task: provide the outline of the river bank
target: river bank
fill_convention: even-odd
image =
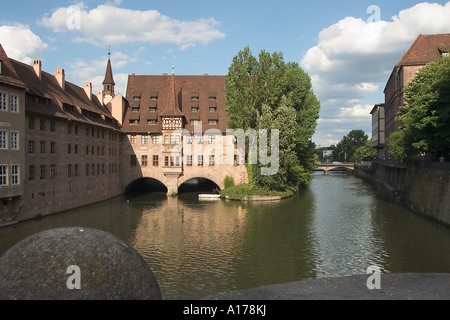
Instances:
[[[236,186],[230,187],[223,189],[220,193],[221,198],[228,200],[241,201],[247,202],[258,201],[276,201],[289,198],[293,196],[298,193],[299,189],[297,188],[287,188],[283,191],[270,190],[262,188],[257,187],[249,184],[243,184]]]
[[[375,186],[383,196],[408,208],[417,214],[420,214],[432,219],[450,228],[450,163],[442,163],[427,161],[416,161],[407,166],[398,163],[394,161],[384,160],[373,161],[371,166],[362,166],[356,165],[354,175]]]

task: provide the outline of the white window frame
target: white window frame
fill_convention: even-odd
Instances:
[[[0,187],[8,187],[8,166],[3,164],[1,164],[0,167]],[[4,173],[3,171],[4,168]],[[4,180],[4,184],[3,182]]]
[[[8,93],[4,92],[0,92],[0,111],[8,112]]]
[[[11,185],[14,186],[19,186],[20,184],[20,165],[12,165],[11,168]],[[15,173],[15,169],[17,170]]]
[[[19,151],[20,149],[20,132],[16,131],[11,131],[10,138],[10,146],[11,150]]]
[[[0,150],[8,150],[8,131],[4,130],[0,130]]]
[[[14,113],[18,113],[20,112],[19,105],[19,96],[14,94],[11,94],[10,103],[10,111]]]
[[[209,144],[215,144],[215,136],[209,136],[208,140]]]

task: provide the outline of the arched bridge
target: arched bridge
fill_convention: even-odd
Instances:
[[[329,171],[339,169],[343,169],[347,171],[353,172],[354,170],[354,166],[356,166],[352,163],[322,163],[314,170],[317,171],[324,171],[326,176],[327,175],[329,174]]]

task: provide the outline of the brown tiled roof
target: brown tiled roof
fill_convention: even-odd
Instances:
[[[123,125],[123,131],[130,133],[161,133],[161,116],[183,116],[185,119],[185,129],[193,133],[195,126],[191,124],[191,120],[202,120],[203,131],[210,129],[217,129],[224,133],[228,127],[228,119],[225,110],[225,76],[212,76],[208,75],[198,76],[170,75],[153,76],[149,75],[129,75],[126,98],[129,102],[127,108]],[[132,111],[131,105],[136,106],[137,104],[135,97],[139,97],[139,124],[130,124],[131,117],[135,118]],[[208,120],[217,120],[217,125],[209,125]],[[157,125],[148,124],[148,120],[157,120]],[[210,112],[211,107],[217,108],[217,112]],[[156,108],[156,112],[150,112],[151,107]],[[198,108],[198,112],[192,112],[192,108]],[[198,101],[192,98],[198,96]],[[155,101],[150,97],[157,97]]]
[[[422,35],[421,33],[410,48],[403,57],[401,61],[397,65],[397,67],[408,65],[424,65],[428,63],[433,61],[437,61],[440,57],[442,52],[442,45],[450,49],[450,34],[444,34]]]
[[[116,129],[120,129],[115,120],[110,123],[102,118],[114,119],[107,108],[102,104],[93,93],[91,102],[83,89],[67,81],[65,83],[65,90],[62,89],[54,75],[42,71],[40,80],[36,74],[33,67],[11,59],[11,64],[16,71],[18,76],[24,83],[26,87],[26,92],[35,98],[34,100],[27,99],[25,105],[26,111],[49,116],[59,117],[90,124],[100,126]],[[64,109],[64,105],[74,106],[74,112],[69,112]],[[83,112],[97,114],[98,118],[83,114]]]
[[[174,117],[184,116],[179,107],[178,98],[176,91],[175,82],[175,76],[173,73],[170,78],[170,82],[168,90],[167,98],[167,102],[166,103],[161,109],[160,117],[167,116],[165,117],[176,116]]]
[[[107,67],[105,75],[105,78],[103,82],[103,85],[110,84],[115,85],[114,79],[113,76],[112,68],[111,64],[111,60],[109,58],[108,60]]]
[[[0,61],[2,62],[2,66],[0,76],[0,82],[16,86],[22,87],[26,86],[24,84],[19,78],[17,74],[1,44],[0,45]]]

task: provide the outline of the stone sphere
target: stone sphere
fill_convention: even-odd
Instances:
[[[64,228],[51,230],[36,234],[24,240],[17,244],[0,257],[0,300],[162,300],[160,288],[151,270],[143,258],[135,250],[118,238],[108,233],[93,229],[77,227],[79,228]]]

